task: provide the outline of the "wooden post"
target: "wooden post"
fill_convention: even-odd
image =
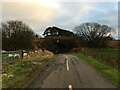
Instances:
[[[22,49],[21,51],[21,59],[23,59],[23,53],[24,53]]]

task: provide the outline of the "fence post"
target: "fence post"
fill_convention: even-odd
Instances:
[[[22,49],[21,51],[21,61],[23,58],[23,53],[24,53]]]

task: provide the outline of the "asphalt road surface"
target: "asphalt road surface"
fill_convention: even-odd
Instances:
[[[64,54],[60,54],[55,62],[51,64],[48,67],[50,68],[46,68],[45,72],[41,75],[39,75],[37,79],[31,86],[33,88],[69,88],[69,90],[72,90],[74,88],[116,88],[116,86],[115,86],[109,81],[99,73],[91,66],[86,63],[85,62],[84,60],[80,59],[79,60],[76,56]]]

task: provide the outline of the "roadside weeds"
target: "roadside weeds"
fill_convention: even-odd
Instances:
[[[117,86],[120,85],[119,82],[118,73],[120,72],[117,67],[113,67],[109,66],[103,62],[99,61],[88,56],[83,54],[77,53],[73,53],[73,55],[77,56],[77,57],[86,61],[86,63],[90,64],[91,66],[95,68],[95,69],[109,80],[115,85]]]
[[[47,63],[56,59],[57,56],[55,55],[51,55],[53,56],[44,57],[40,57],[33,59],[35,60],[30,61],[26,60],[22,60],[18,62],[12,64],[8,64],[8,63],[3,64],[3,67],[7,67],[3,69],[2,74],[3,72],[2,77],[2,88],[26,88],[29,84],[33,82],[36,77],[37,77],[39,73],[44,71],[45,68]]]

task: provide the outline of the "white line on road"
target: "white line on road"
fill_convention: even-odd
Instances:
[[[68,71],[69,69],[68,60],[66,60],[66,65]]]
[[[69,70],[69,68],[67,56],[65,57],[66,63],[67,70]]]
[[[69,85],[69,90],[72,90],[72,85]]]

